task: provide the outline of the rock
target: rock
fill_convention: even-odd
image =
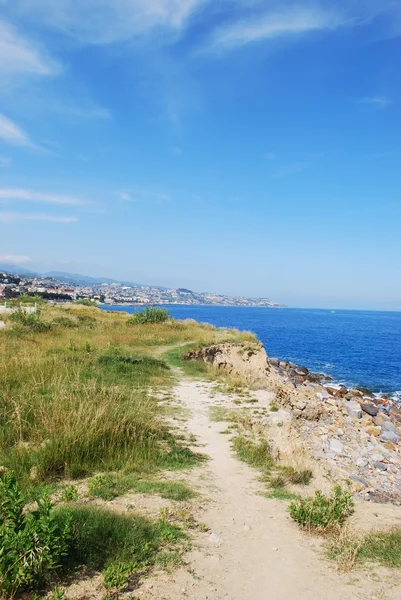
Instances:
[[[280,363],[279,359],[275,358],[270,358],[270,364],[273,366],[277,367],[281,364]]]
[[[324,389],[316,393],[316,397],[320,400],[322,401],[330,399],[330,396],[328,392]]]
[[[380,440],[385,443],[390,442],[394,444],[398,444],[400,438],[399,434],[392,431],[388,431],[388,430],[383,431],[383,427],[380,436]]]
[[[390,421],[388,420],[383,423],[381,431],[382,431],[382,434],[385,431],[390,431],[399,435],[398,432],[397,427]]]
[[[387,471],[387,467],[388,468],[386,464],[382,462],[378,461],[379,462],[375,462],[374,465],[375,468],[381,471]]]
[[[346,388],[342,386],[338,388],[326,387],[326,389],[332,396],[339,397],[344,397],[347,393],[347,388]]]
[[[220,543],[220,539],[218,535],[214,533],[212,533],[209,535],[209,539],[212,544],[217,545]]]
[[[369,415],[373,417],[377,416],[379,409],[372,403],[363,403],[361,406],[362,410]]]
[[[377,416],[373,418],[373,423],[377,426],[382,426],[386,421],[386,419],[384,415],[378,414]]]
[[[380,428],[378,427],[370,426],[365,429],[365,430],[367,434],[372,435],[376,437],[379,437],[380,433]]]
[[[365,468],[369,464],[367,459],[362,457],[359,457],[356,461],[355,463],[358,468]]]
[[[357,386],[356,391],[360,392],[363,396],[373,397],[373,393],[367,388],[363,387],[358,387]]]
[[[337,454],[341,454],[343,451],[343,445],[339,440],[335,439],[331,439],[330,441],[329,439],[329,451]]]
[[[297,375],[304,376],[308,375],[309,373],[309,371],[307,367],[303,366],[297,366],[296,368],[295,366],[295,370],[297,374]]]
[[[351,418],[358,419],[362,418],[362,410],[358,402],[356,401],[344,401],[343,406],[346,410],[348,414]]]
[[[364,487],[369,487],[369,483],[363,478],[356,475],[350,475],[349,478],[352,481],[360,484]]]

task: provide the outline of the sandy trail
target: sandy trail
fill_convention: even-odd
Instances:
[[[229,436],[221,434],[225,424],[211,422],[209,418],[209,406],[220,403],[211,383],[182,380],[175,389],[175,395],[180,405],[190,410],[190,416],[187,424],[189,431],[196,435],[204,452],[210,456],[208,463],[188,478],[197,478],[198,488],[205,490],[211,500],[201,517],[210,529],[211,534],[204,534],[199,546],[185,557],[186,568],[181,568],[170,577],[162,577],[145,583],[140,593],[142,597],[169,600],[180,598],[224,600],[287,600],[293,598],[308,600],[401,599],[401,591],[395,580],[399,583],[399,575],[377,567],[344,575],[337,574],[330,563],[323,559],[319,540],[301,533],[289,518],[285,503],[265,498],[259,494],[262,489],[256,478],[256,473],[247,465],[238,461],[233,455],[230,446]]]

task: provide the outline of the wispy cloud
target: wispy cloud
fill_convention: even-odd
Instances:
[[[78,218],[75,217],[65,216],[43,215],[39,214],[31,214],[11,212],[0,212],[0,222],[28,221],[41,221],[59,223],[73,223],[78,221]]]
[[[22,146],[37,150],[41,148],[34,143],[26,132],[15,123],[6,117],[4,114],[0,113],[0,140],[6,143],[17,146]]]
[[[128,202],[149,202],[158,203],[172,200],[171,199],[171,196],[163,192],[156,191],[144,189],[137,189],[132,191],[124,191],[119,194],[121,200]]]
[[[4,254],[5,255],[0,255],[0,261],[3,262],[15,264],[20,264],[32,262],[32,259],[28,256],[24,255],[20,255]]]
[[[0,189],[0,201],[19,201],[24,202],[45,203],[65,205],[81,205],[86,203],[86,202],[78,198],[71,196],[56,194],[52,194],[23,189],[4,189]]]
[[[382,109],[386,108],[392,104],[391,100],[384,96],[370,96],[358,99],[355,100],[355,103],[370,106],[376,108]]]
[[[335,9],[324,9],[317,6],[309,7],[294,5],[274,12],[270,11],[249,19],[243,19],[224,26],[217,30],[212,39],[211,45],[209,49],[226,51],[255,42],[323,30],[333,30],[346,24],[348,20]]]
[[[15,74],[42,76],[48,76],[55,75],[60,69],[60,65],[52,59],[33,42],[21,35],[15,28],[5,21],[0,20],[0,54],[1,58],[0,65],[0,74],[4,75]]]
[[[275,160],[277,158],[276,154],[272,152],[269,152],[265,154],[265,158],[267,158],[269,160]]]
[[[196,10],[209,0],[78,0],[54,0],[14,0],[18,5],[20,14],[60,31],[84,43],[95,44],[106,44],[130,39],[135,35],[142,36],[152,30],[157,30],[159,34],[164,31],[177,32],[182,28]]]

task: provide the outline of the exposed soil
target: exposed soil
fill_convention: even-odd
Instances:
[[[144,581],[134,596],[146,599],[169,600],[184,598],[195,600],[286,600],[297,597],[303,600],[401,599],[400,573],[372,565],[348,574],[339,574],[332,563],[325,560],[319,539],[301,532],[290,519],[287,510],[287,503],[263,497],[264,488],[257,480],[257,473],[247,465],[238,461],[233,455],[229,436],[222,434],[228,423],[210,421],[209,406],[232,405],[232,399],[217,392],[213,383],[182,380],[174,390],[177,405],[189,410],[190,416],[185,426],[186,433],[196,435],[198,442],[196,449],[206,453],[211,459],[201,467],[187,474],[187,480],[211,500],[199,508],[198,520],[208,526],[208,532],[195,534],[194,547],[184,558],[184,565],[170,574],[159,573]],[[390,520],[392,524],[401,523],[401,510],[391,505],[372,505],[365,503],[357,506],[355,520],[368,523],[373,527],[377,518],[378,525]],[[253,394],[258,405],[267,407],[273,396],[267,391],[258,391]]]

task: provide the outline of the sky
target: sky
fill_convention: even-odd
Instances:
[[[401,0],[85,0],[0,0],[0,261],[42,271],[59,270],[151,284],[238,295],[268,297],[295,307],[359,308],[401,310]]]

